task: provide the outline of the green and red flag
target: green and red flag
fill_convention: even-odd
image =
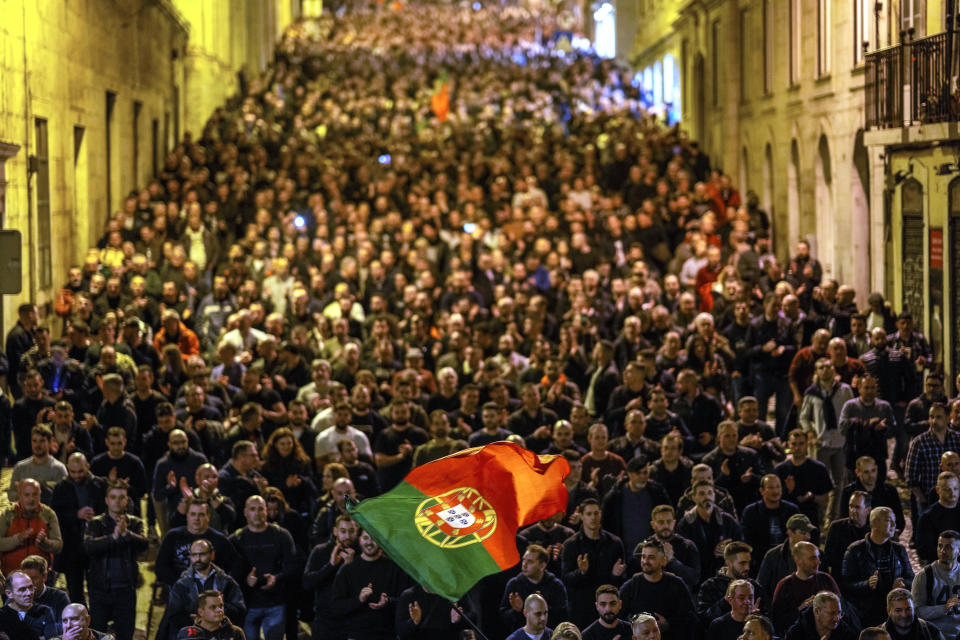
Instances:
[[[498,442],[481,447],[468,449],[416,468],[396,487],[384,495],[347,507],[354,518],[379,544],[386,554],[426,589],[455,602],[484,576],[509,568],[520,560],[515,537],[520,527],[545,519],[567,508],[568,493],[563,481],[570,471],[569,463],[561,456],[536,454],[514,443]]]

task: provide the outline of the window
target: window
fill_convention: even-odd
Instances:
[[[831,0],[818,0],[817,10],[818,26],[818,52],[817,59],[818,63],[817,74],[819,78],[828,75],[831,70],[831,47],[832,43],[831,32]]]
[[[853,35],[853,44],[854,66],[863,65],[865,52],[877,48],[874,41],[875,31],[875,16],[874,12],[875,0],[854,0]]]
[[[790,85],[793,86],[800,82],[800,57],[801,35],[801,11],[800,0],[789,0],[789,73]]]
[[[772,0],[764,0],[763,9],[763,54],[764,76],[764,93],[768,95],[773,92],[774,88],[774,8]]]
[[[911,40],[926,36],[926,0],[901,0],[900,7],[900,18],[901,30],[905,32],[909,35]]]
[[[37,118],[35,122],[36,152],[37,171],[36,176],[37,214],[37,254],[38,284],[42,289],[52,286],[52,250],[51,227],[50,180],[49,171],[49,145],[47,119]]]

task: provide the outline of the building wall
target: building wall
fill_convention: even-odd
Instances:
[[[164,153],[176,144],[176,134],[191,130],[198,134],[208,114],[236,89],[236,74],[242,67],[254,73],[267,63],[275,38],[294,16],[295,0],[122,0],[107,3],[97,0],[2,0],[0,26],[0,142],[21,147],[6,163],[5,214],[0,227],[20,230],[23,235],[23,287],[20,295],[2,296],[2,333],[15,322],[15,306],[32,299],[46,315],[70,264],[77,263],[101,235],[109,212],[117,209],[128,191],[149,181],[155,166],[162,166]],[[50,286],[41,281],[40,228],[37,212],[37,176],[28,170],[29,157],[37,155],[37,118],[47,122],[50,198]],[[111,150],[107,173],[107,91],[115,94],[110,122]]]
[[[862,141],[864,72],[862,63],[855,63],[854,2],[873,4],[857,0],[691,0],[679,4],[678,14],[656,17],[639,27],[635,49],[640,67],[670,51],[681,64],[683,125],[711,157],[713,164],[731,175],[743,193],[754,189],[772,219],[775,250],[784,259],[799,239],[809,239],[826,275],[855,286],[860,302],[883,282],[883,261],[871,260],[870,192],[871,158]],[[869,39],[877,39],[871,25]],[[825,7],[823,21],[818,12]]]

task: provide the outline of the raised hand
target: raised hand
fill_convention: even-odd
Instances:
[[[380,599],[375,602],[370,602],[369,605],[370,608],[375,610],[380,609],[387,605],[388,601],[388,595],[385,593],[381,593]]]
[[[256,575],[256,569],[254,566],[246,578],[247,585],[251,588],[255,587],[258,581],[258,577]]]
[[[373,588],[372,583],[368,583],[368,585],[362,588],[359,593],[359,600],[362,602],[366,602],[367,599],[370,598],[373,592]]]
[[[512,609],[518,612],[522,612],[523,608],[523,598],[516,592],[512,592],[509,596],[509,601]]]
[[[586,573],[589,569],[589,559],[588,554],[581,554],[577,556],[577,562],[578,568],[581,573]]]
[[[623,574],[626,568],[626,564],[624,563],[622,558],[618,558],[613,567],[611,573],[615,576],[619,577]]]
[[[415,625],[419,625],[421,621],[422,617],[422,611],[420,606],[418,602],[414,601],[408,605],[408,612],[411,619]]]

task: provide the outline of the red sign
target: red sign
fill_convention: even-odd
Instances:
[[[930,267],[934,269],[943,269],[943,233],[941,229],[931,229],[929,241],[930,253]]]

